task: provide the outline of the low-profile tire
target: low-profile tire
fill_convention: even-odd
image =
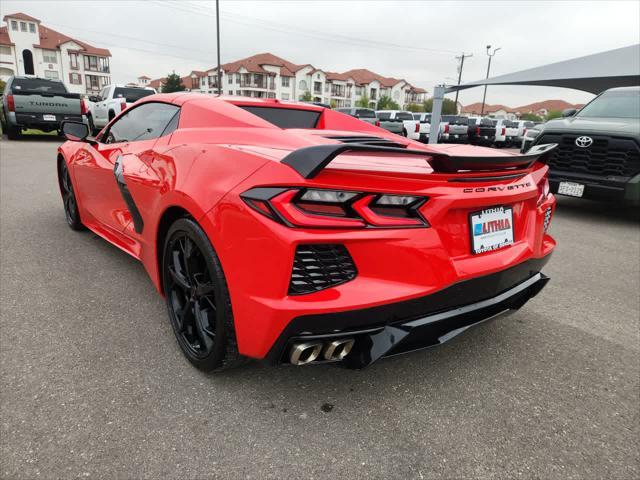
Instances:
[[[8,139],[13,140],[19,140],[21,137],[21,129],[20,127],[10,126],[10,124],[7,128],[7,135]]]
[[[77,201],[68,169],[65,161],[61,159],[58,163],[58,179],[67,223],[72,230],[80,231],[85,229],[85,228],[81,221]]]
[[[241,365],[246,360],[238,352],[231,302],[226,280],[219,260],[206,234],[196,222],[189,218],[182,218],[175,221],[169,229],[163,246],[162,265],[163,288],[165,295],[169,318],[179,345],[188,360],[197,368],[209,374]]]

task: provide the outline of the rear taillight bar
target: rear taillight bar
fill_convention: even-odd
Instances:
[[[14,97],[12,94],[8,94],[10,95],[7,95],[7,99],[8,111],[11,112],[15,112],[15,102]]]
[[[290,227],[319,228],[396,228],[429,227],[429,223],[420,212],[420,208],[427,202],[428,197],[408,195],[321,189],[290,187],[275,188],[271,187],[257,187],[241,194],[241,198],[253,209],[263,215]]]

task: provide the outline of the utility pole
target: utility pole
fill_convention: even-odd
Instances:
[[[216,0],[216,21],[217,43],[217,84],[218,96],[220,96],[222,92],[222,79],[220,49],[220,25],[219,4],[219,0]]]
[[[495,48],[492,53],[490,53],[491,45],[487,45],[486,48],[486,53],[489,57],[487,70],[486,79],[490,78],[489,77],[490,70],[492,57],[495,56],[496,52],[501,49],[501,47]],[[487,86],[485,82],[484,91],[481,112],[481,116],[483,116],[484,112],[486,98]]]
[[[461,81],[462,74],[464,62],[465,58],[468,58],[473,56],[473,54],[471,54],[465,55],[463,52],[461,56],[454,57],[460,61],[460,63],[458,67],[458,74],[459,72],[458,78],[457,85],[460,85]],[[458,100],[459,90],[456,90],[455,99],[455,107],[457,110]]]

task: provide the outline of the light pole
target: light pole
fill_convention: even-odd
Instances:
[[[486,77],[488,80],[490,71],[492,57],[495,56],[496,52],[501,49],[501,47],[495,48],[492,53],[490,53],[491,45],[487,45],[486,49],[486,53],[489,57]],[[483,116],[484,112],[486,98],[487,86],[485,83],[481,112],[481,116]]]

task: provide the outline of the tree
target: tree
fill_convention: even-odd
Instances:
[[[6,84],[6,82],[5,81],[0,79],[0,92],[3,92],[5,88]]]
[[[366,95],[364,95],[354,103],[356,107],[365,108],[369,108],[369,105],[370,101],[368,96]]]
[[[424,106],[423,104],[410,103],[408,104],[407,104],[405,108],[407,111],[414,112],[423,112],[425,111]]]
[[[549,120],[562,117],[562,112],[559,110],[551,110],[550,112],[549,110],[546,116],[546,120]]]
[[[331,109],[335,109],[337,106],[337,101],[333,99],[330,102],[330,107]]]
[[[384,95],[380,97],[380,98],[377,105],[377,110],[398,110],[400,109],[399,105],[388,96]]]
[[[162,93],[167,93],[183,91],[187,88],[182,84],[181,77],[174,72],[168,75],[162,84]]]
[[[307,90],[303,94],[300,98],[301,101],[307,102],[311,102],[313,99],[311,92]]]
[[[442,110],[441,115],[457,115],[457,107],[456,103],[452,100],[446,98],[443,99]],[[430,99],[425,100],[423,104],[425,113],[426,112],[432,113],[433,103],[433,98],[428,98]]]
[[[542,117],[532,113],[525,113],[521,115],[520,120],[531,121],[537,122],[542,121]]]

